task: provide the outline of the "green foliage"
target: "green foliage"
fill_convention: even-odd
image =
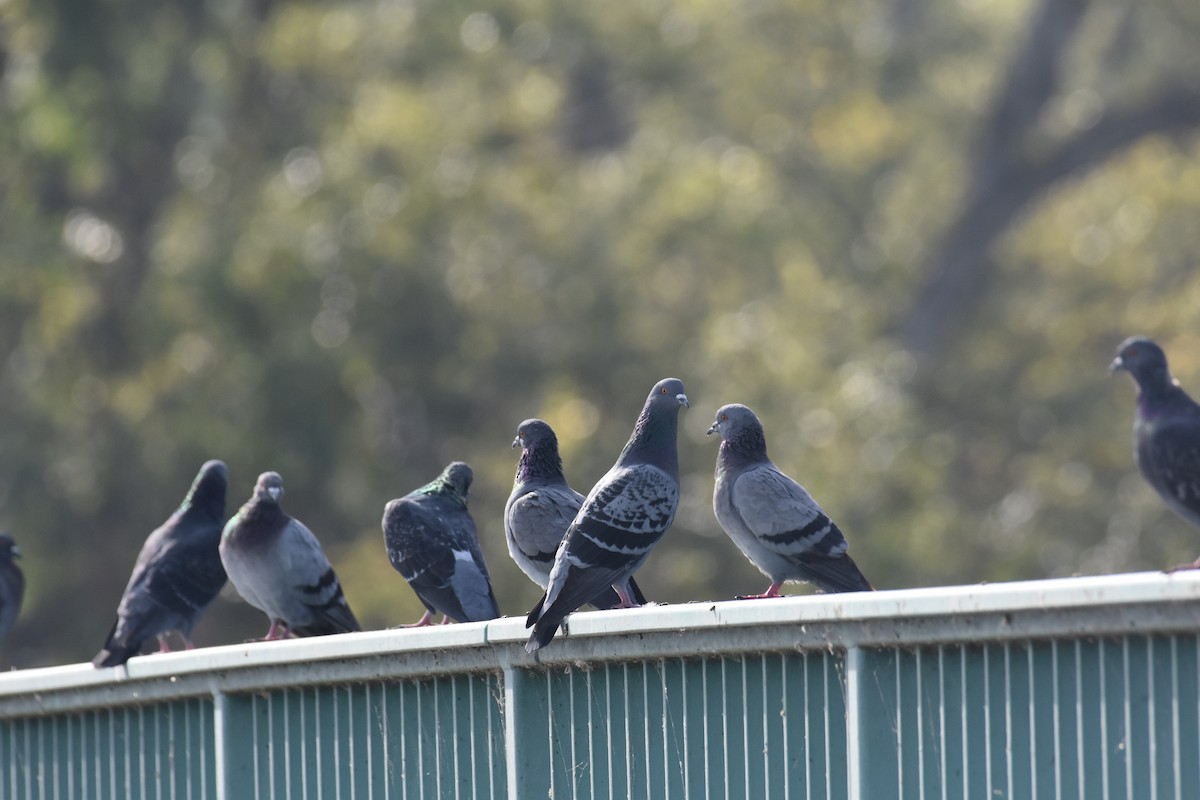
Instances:
[[[5,644],[5,660],[23,666],[86,659],[99,647],[141,540],[178,504],[200,462],[218,456],[231,465],[231,514],[267,468],[284,474],[287,507],[324,541],[363,624],[372,628],[416,619],[421,606],[386,562],[378,523],[385,502],[429,481],[454,458],[475,467],[471,502],[503,611],[523,615],[537,594],[504,553],[501,513],[517,458],[508,446],[521,419],[541,415],[559,431],[568,479],[584,492],[616,458],[649,386],[669,374],[686,380],[693,407],[680,417],[684,497],[677,521],[639,578],[652,599],[671,602],[725,598],[766,586],[718,528],[710,510],[715,443],[703,435],[720,404],[745,401],[763,418],[773,459],[810,489],[847,532],[856,561],[880,588],[1151,568],[1195,557],[1197,534],[1168,513],[1134,473],[1128,433],[1133,390],[1103,373],[1117,342],[1134,331],[1159,337],[1185,385],[1200,394],[1200,171],[1195,136],[1149,137],[1040,198],[987,254],[995,265],[984,300],[934,359],[913,353],[891,335],[979,168],[972,149],[1031,14],[1026,2],[639,2],[615,14],[604,4],[405,2],[161,4],[129,0],[98,5],[12,0],[1,11],[6,52],[0,176],[0,524],[19,540],[30,585],[24,616]],[[1031,146],[1049,148],[1096,124],[1106,111],[1200,74],[1195,13],[1186,3],[1158,0],[1137,7],[1095,2]],[[196,634],[203,644],[261,635],[266,622],[246,605],[221,599]]]

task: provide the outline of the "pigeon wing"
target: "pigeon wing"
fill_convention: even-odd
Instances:
[[[530,490],[515,498],[506,511],[506,527],[510,544],[528,559],[545,564],[548,573],[562,538],[577,514],[584,499],[582,495],[566,487],[546,486]]]
[[[732,505],[761,545],[792,562],[805,579],[827,592],[867,591],[873,589],[847,553],[848,544],[838,526],[829,518],[806,490],[771,464],[767,464],[745,471],[735,479],[732,489]]]
[[[460,520],[449,524],[443,515],[435,513],[414,500],[403,499],[389,505],[384,522],[385,540],[390,561],[410,585],[427,608],[460,621],[472,621],[496,618],[499,614],[490,585],[490,581],[469,516],[465,523],[471,524],[468,531]]]
[[[846,552],[848,545],[840,531],[805,489],[771,464],[744,471],[733,483],[731,499],[733,507],[763,546],[781,555],[792,556],[836,557]]]
[[[593,489],[564,539],[565,553],[556,560],[544,613],[566,615],[598,595],[604,588],[622,580],[636,569],[672,523],[679,499],[679,484],[664,471],[651,465],[643,464],[615,469]],[[560,570],[565,573],[562,579],[554,580]]]
[[[283,557],[283,573],[290,578],[296,599],[306,609],[308,620],[303,622],[287,620],[293,631],[302,636],[357,631],[362,630],[344,597],[342,588],[332,567],[314,534],[301,521],[292,518],[280,535],[279,549]]]
[[[17,565],[10,561],[0,564],[0,639],[6,634],[17,618],[23,599],[25,583],[23,573]]]
[[[1171,421],[1159,423],[1153,434],[1139,449],[1139,461],[1149,481],[1175,511],[1196,524],[1200,524],[1200,416],[1190,415]]]

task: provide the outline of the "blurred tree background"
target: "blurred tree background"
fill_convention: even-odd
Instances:
[[[541,415],[559,431],[569,480],[585,492],[618,455],[649,386],[669,374],[685,379],[693,405],[680,416],[684,498],[676,523],[638,577],[653,599],[669,602],[726,598],[767,585],[720,531],[710,510],[715,443],[703,435],[719,404],[744,401],[763,417],[773,459],[810,489],[847,532],[855,558],[880,589],[1157,568],[1200,555],[1200,536],[1169,513],[1135,472],[1131,452],[1132,384],[1105,376],[1117,343],[1131,332],[1158,337],[1186,387],[1200,391],[1200,7],[1192,0],[792,0],[642,0],[621,6],[505,0],[480,5],[444,0],[357,2],[8,0],[0,6],[0,204],[0,526],[17,536],[29,585],[23,616],[0,648],[0,664],[26,666],[88,660],[100,647],[142,539],[176,507],[202,461],[219,456],[231,466],[230,514],[246,499],[259,471],[280,470],[288,490],[283,505],[321,538],[365,627],[415,620],[420,604],[386,561],[378,522],[385,502],[428,481],[452,458],[475,466],[471,503],[503,611],[523,615],[538,593],[506,556],[501,517],[518,455],[508,446],[521,419]],[[196,631],[199,644],[233,643],[264,632],[268,621],[227,590]]]

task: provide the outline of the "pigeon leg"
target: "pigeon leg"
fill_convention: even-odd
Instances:
[[[184,640],[185,650],[191,650],[195,649],[194,643],[189,637],[185,637]]]
[[[783,581],[773,581],[765,593],[756,595],[740,595],[735,598],[741,600],[752,599],[764,599],[781,597],[780,591]]]
[[[159,644],[159,653],[166,653],[171,652],[167,636],[166,634],[158,634],[157,637]]]
[[[443,625],[449,624],[452,621],[449,616],[444,614],[440,624]]]
[[[616,608],[635,608],[640,607],[640,604],[634,600],[626,589],[626,584],[614,584],[612,587],[617,594],[620,601]]]
[[[423,627],[431,624],[431,621],[433,616],[433,612],[427,610],[418,621],[414,623],[403,624],[395,627],[402,628],[412,628]]]
[[[1195,562],[1182,564],[1166,569],[1163,571],[1169,574],[1182,571],[1195,570],[1200,569],[1200,559],[1197,559]]]

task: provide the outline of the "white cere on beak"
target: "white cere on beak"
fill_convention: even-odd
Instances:
[[[685,407],[690,407],[688,399],[686,394],[681,393],[675,396],[679,403]]]

